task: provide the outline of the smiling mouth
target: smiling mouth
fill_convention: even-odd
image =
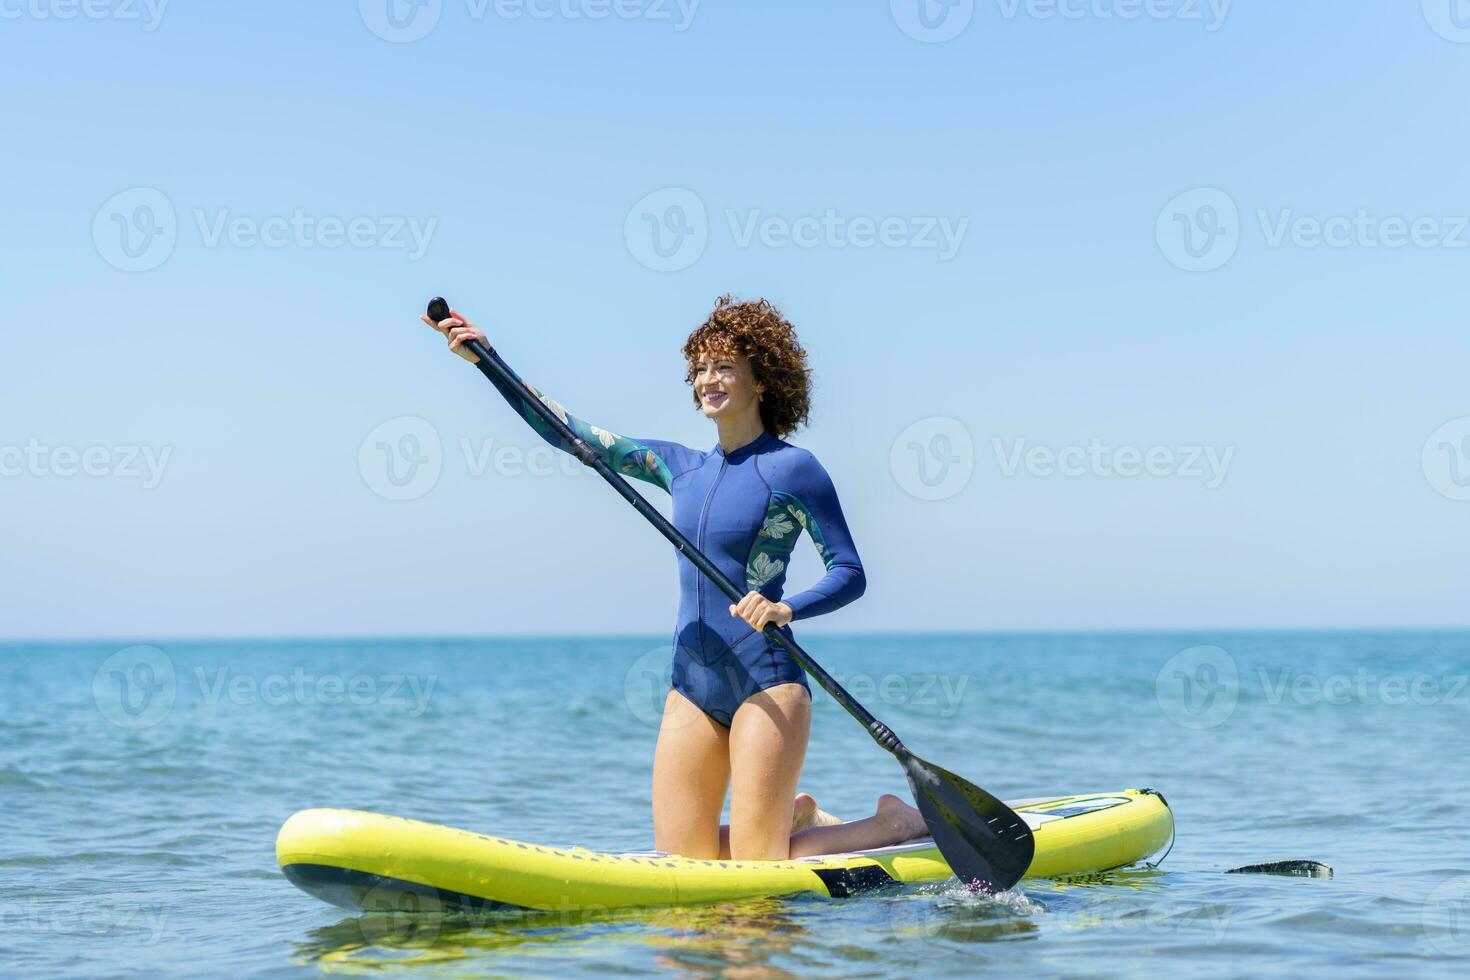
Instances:
[[[725,392],[705,392],[702,397],[705,403],[709,405],[717,405],[723,403],[728,397]]]

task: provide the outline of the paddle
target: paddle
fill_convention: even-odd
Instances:
[[[896,757],[903,767],[917,805],[937,845],[953,872],[973,890],[1005,891],[1017,883],[1030,865],[1034,852],[1033,834],[1022,819],[995,796],[959,777],[912,754],[893,731],[876,719],[790,637],[770,624],[764,632],[783,647],[846,711],[863,724],[877,743]],[[544,404],[491,347],[476,340],[463,345],[478,358],[479,371],[515,390],[572,450],[577,459],[595,470],[734,603],[747,594],[739,588]],[[438,296],[428,303],[428,317],[436,324],[452,316],[450,306]]]

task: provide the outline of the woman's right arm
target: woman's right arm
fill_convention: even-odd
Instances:
[[[589,423],[567,412],[563,405],[527,383],[527,388],[585,443],[593,448],[615,471],[660,487],[667,491],[671,489],[675,451],[683,447],[650,440],[638,441]],[[570,454],[573,448],[534,410],[522,393],[493,376],[489,378],[507,401],[547,443]],[[479,359],[463,346],[472,339],[486,340],[484,333],[452,310],[451,317],[437,324],[424,315],[420,319],[448,338],[450,349],[473,364]]]

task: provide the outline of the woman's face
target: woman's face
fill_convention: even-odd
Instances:
[[[718,420],[738,418],[747,413],[758,413],[759,390],[749,358],[739,354],[704,352],[695,363],[694,387],[702,411],[707,418]]]

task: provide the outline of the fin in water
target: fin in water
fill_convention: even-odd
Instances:
[[[1251,873],[1320,878],[1331,878],[1335,875],[1331,867],[1320,862],[1309,860],[1288,860],[1240,867],[1227,870],[1225,873]]]

